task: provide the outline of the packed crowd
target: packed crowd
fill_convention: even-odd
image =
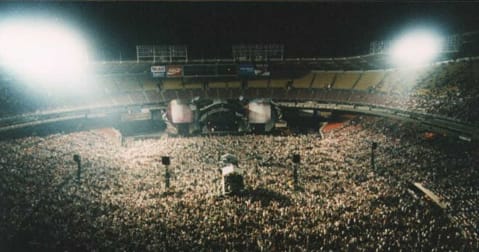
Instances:
[[[381,99],[383,104],[390,107],[447,117],[468,123],[479,124],[479,112],[476,108],[479,104],[479,94],[478,81],[473,72],[477,72],[477,61],[467,60],[466,61],[447,63],[437,66],[424,69],[420,68],[407,73],[395,83],[389,92]]]
[[[265,135],[174,137],[163,136],[156,139],[121,139],[105,130],[98,130],[1,141],[0,175],[0,247],[9,250],[117,250],[138,251],[205,250],[252,251],[291,250],[298,251],[321,250],[374,250],[433,251],[478,249],[478,208],[479,200],[477,148],[466,144],[423,139],[409,126],[390,121],[367,118],[358,118],[327,134],[322,139],[316,134],[275,136]],[[236,155],[245,173],[245,194],[234,196],[220,196],[220,157],[227,153]],[[440,210],[411,188],[410,182],[422,182],[450,204],[446,211]],[[299,190],[292,185],[291,153],[300,153]],[[165,188],[163,167],[160,160],[165,155],[171,156],[171,188]],[[375,169],[370,166],[370,141],[378,142]],[[81,156],[82,168],[79,178],[76,164],[72,157],[75,153]]]
[[[458,85],[449,85],[445,86],[431,88],[426,91],[420,92],[413,92],[407,99],[405,103],[405,109],[412,110],[432,114],[439,115],[460,120],[468,123],[472,123],[476,124],[479,123],[479,111],[476,109],[479,104],[479,88],[465,88]]]

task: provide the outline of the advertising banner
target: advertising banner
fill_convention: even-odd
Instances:
[[[167,69],[167,77],[181,77],[182,75],[182,66],[176,65],[169,65]]]
[[[270,76],[271,74],[269,70],[269,68],[268,64],[257,64],[255,65],[254,74],[256,76]]]
[[[255,67],[253,65],[249,64],[243,64],[239,66],[239,75],[244,77],[245,76],[255,76]]]
[[[165,77],[166,71],[166,66],[151,66],[151,70],[153,77]]]

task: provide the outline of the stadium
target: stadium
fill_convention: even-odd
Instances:
[[[400,38],[358,37],[353,30],[351,36],[368,43],[357,52],[337,33],[338,39],[320,48],[327,53],[317,54],[314,48],[293,48],[296,38],[281,43],[279,34],[265,33],[274,43],[251,42],[234,37],[227,26],[214,26],[229,39],[214,34],[226,51],[197,51],[212,42],[208,34],[197,43],[178,40],[144,42],[141,36],[128,38],[134,44],[115,57],[85,57],[94,50],[85,37],[75,33],[73,22],[65,24],[44,14],[31,16],[27,4],[11,3],[0,8],[0,50],[0,251],[361,251],[477,251],[479,247],[479,126],[479,33],[474,26],[445,33],[419,28],[402,33]],[[174,4],[144,3],[135,6],[124,3],[95,3],[90,6],[104,8],[100,13],[125,28],[131,19],[118,21],[131,13],[133,22],[160,10],[175,11],[216,24],[229,15],[227,3],[196,3],[184,8]],[[266,3],[234,3],[243,13],[236,17],[276,14],[248,13],[255,8],[283,14],[292,9],[293,16],[330,8],[342,14],[349,5],[331,6],[326,3],[282,3],[278,8]],[[45,4],[53,13],[68,9],[88,9],[91,3]],[[196,25],[182,15],[173,31],[188,36],[198,33],[183,30]],[[479,10],[478,3],[456,7],[473,23],[464,10]],[[245,29],[246,36],[264,38],[253,28]],[[295,26],[311,20],[306,19],[283,29],[297,35]],[[392,4],[384,8],[384,14],[404,7]],[[326,51],[339,43],[344,43],[338,54]],[[226,12],[207,17],[209,8]],[[103,14],[114,10],[124,12],[125,16]],[[104,30],[107,25],[96,20],[94,24]],[[336,26],[333,19],[326,27]],[[445,4],[445,11],[455,5]],[[457,21],[465,27],[467,21]]]

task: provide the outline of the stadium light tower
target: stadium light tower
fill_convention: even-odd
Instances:
[[[422,64],[426,64],[434,60],[442,51],[442,37],[431,30],[416,30],[407,33],[398,39],[392,41],[389,53],[393,64],[399,66],[405,67],[410,66],[417,66]]]
[[[11,73],[17,78],[29,83],[48,88],[56,87],[59,85],[65,85],[70,81],[84,76],[88,71],[88,66],[90,58],[87,44],[84,38],[72,28],[56,20],[52,20],[36,17],[38,18],[11,18],[0,20],[0,66]]]

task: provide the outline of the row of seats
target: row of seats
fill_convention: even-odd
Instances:
[[[100,103],[104,105],[129,105],[151,103],[167,102],[174,99],[181,99],[190,100],[197,97],[205,99],[238,99],[241,97],[248,99],[263,98],[271,98],[276,100],[293,101],[321,100],[322,101],[336,101],[360,103],[372,103],[381,104],[379,97],[383,97],[383,95],[364,92],[353,92],[349,90],[333,89],[277,89],[255,88],[249,88],[245,90],[238,88],[210,88],[206,90],[198,89],[186,89],[155,91],[144,91],[118,94],[110,97],[105,96],[95,101],[85,101],[85,105],[93,103],[94,104]]]
[[[289,86],[295,88],[328,88],[350,90],[348,89],[361,90],[375,89],[385,93],[406,91],[419,84],[426,86],[430,86],[448,79],[447,77],[456,73],[464,69],[465,64],[459,63],[449,63],[436,66],[429,66],[407,70],[390,69],[386,70],[354,71],[314,71],[297,78],[269,79],[247,80],[247,88],[286,88]],[[128,76],[120,75],[114,76],[104,76],[99,78],[98,82],[107,93],[133,92],[142,90],[149,91],[160,89],[168,90],[191,89],[200,89],[204,87],[204,83],[199,81],[193,82],[185,82],[180,79],[166,79],[162,81],[139,75]],[[242,84],[238,79],[231,81],[210,81],[206,83],[209,88],[241,88]]]
[[[142,75],[106,75],[98,77],[96,89],[81,97],[50,94],[44,96],[32,93],[27,90],[21,94],[15,95],[16,99],[8,99],[4,97],[11,97],[14,92],[9,91],[7,86],[1,89],[1,103],[4,108],[11,107],[15,110],[9,113],[12,114],[26,112],[33,110],[42,110],[83,106],[123,105],[166,102],[172,99],[191,99],[198,97],[213,99],[236,99],[242,96],[249,99],[254,98],[271,98],[279,100],[309,100],[313,99],[370,103],[384,105],[378,97],[385,94],[388,96],[413,91],[417,94],[426,93],[434,87],[456,82],[466,82],[462,79],[471,76],[476,79],[474,69],[479,67],[478,61],[462,61],[428,66],[411,70],[398,69],[363,71],[312,71],[298,78],[292,79],[287,78],[250,80],[244,83],[239,80],[200,82],[200,81],[189,82],[179,79],[167,79],[162,81]],[[32,97],[27,99],[27,94]],[[37,101],[32,101],[34,97]],[[25,101],[23,106],[21,101]]]
[[[451,75],[463,69],[459,63],[435,67],[426,67],[413,70],[382,70],[360,71],[314,71],[295,79],[266,79],[248,80],[246,86],[249,88],[278,88],[317,89],[326,88],[346,90],[357,90],[361,91],[370,90],[375,90],[385,93],[401,93],[409,90],[419,85],[426,86],[431,86],[447,80],[447,76]],[[181,79],[167,79],[162,81],[143,77],[103,77],[100,82],[106,93],[119,93],[126,92],[164,90],[199,89],[203,89],[205,86],[203,82],[188,82],[184,83]],[[207,82],[206,88],[242,88],[242,83],[238,80],[231,81],[213,81]]]

